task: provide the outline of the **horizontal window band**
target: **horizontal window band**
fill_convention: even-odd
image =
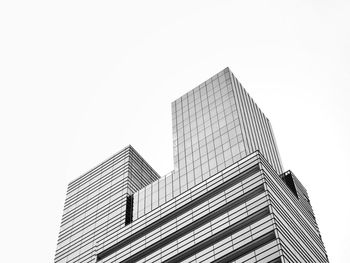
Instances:
[[[203,250],[220,241],[257,222],[271,213],[269,211],[269,207],[265,207],[260,210],[248,216],[234,224],[226,228],[215,234],[200,242],[180,253],[163,262],[165,263],[176,263],[184,260]],[[124,261],[127,262],[132,262],[130,261]]]
[[[168,214],[152,223],[144,228],[133,234],[112,246],[101,252],[97,256],[97,262],[105,258],[140,238],[146,235],[152,231],[164,225],[172,220],[177,217],[185,213],[216,195],[235,185],[248,178],[261,170],[258,163],[247,170],[243,172],[213,189],[209,191],[198,197],[192,201],[184,205],[173,212]]]
[[[259,186],[253,189],[230,202],[222,206],[191,223],[185,226],[179,230],[175,232],[156,242],[121,262],[122,263],[132,263],[137,261],[149,255],[163,247],[180,238],[184,236],[194,230],[204,225],[214,219],[229,211],[250,200],[262,193],[263,193],[264,189],[263,185],[259,185]],[[219,237],[215,235],[211,237],[204,241],[215,242],[219,242],[221,235],[225,237],[232,234],[256,222],[269,214],[269,210],[267,206],[261,210],[245,218],[222,231],[218,233]],[[168,261],[173,263],[180,262],[177,258],[173,261]],[[202,245],[198,248],[201,250],[204,249]],[[211,240],[220,238],[216,241]]]
[[[271,231],[254,240],[248,243],[226,255],[218,259],[213,261],[212,263],[225,263],[230,262],[236,260],[245,255],[263,246],[276,239],[275,231]]]

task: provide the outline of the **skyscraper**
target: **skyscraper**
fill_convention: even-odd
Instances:
[[[168,262],[321,262],[329,262],[326,253],[306,189],[291,171],[284,171],[270,123],[229,69],[228,67],[172,103],[174,170],[161,178],[130,145],[70,183],[68,188],[55,259],[56,263],[81,262]]]

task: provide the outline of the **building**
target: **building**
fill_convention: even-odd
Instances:
[[[161,178],[133,148],[129,146],[70,183],[68,188],[55,259],[55,263],[159,262],[237,262],[329,262],[326,253],[306,189],[291,171],[284,172],[270,123],[228,68],[227,68],[172,103],[174,170]]]

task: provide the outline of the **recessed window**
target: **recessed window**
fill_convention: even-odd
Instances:
[[[133,220],[133,195],[128,195],[126,199],[126,210],[125,221],[125,225],[126,225],[130,224]]]
[[[296,188],[294,182],[293,177],[290,171],[288,171],[282,175],[281,178],[288,187],[297,198],[298,198],[298,196]]]

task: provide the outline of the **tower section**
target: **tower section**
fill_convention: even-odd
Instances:
[[[278,173],[283,173],[282,164],[269,120],[251,98],[230,70],[226,68],[181,97],[172,103],[172,118],[174,163],[175,171],[173,180],[175,187],[179,188],[181,193],[189,188],[253,152],[258,150],[264,155]]]
[[[56,253],[55,258],[55,263],[68,262],[95,262],[96,251],[103,248],[105,243],[100,240],[107,240],[115,235],[117,231],[133,221],[132,214],[132,210],[133,202],[132,197],[134,192],[159,179],[159,176],[130,145],[103,162],[88,172],[71,182],[68,187],[61,224]]]

